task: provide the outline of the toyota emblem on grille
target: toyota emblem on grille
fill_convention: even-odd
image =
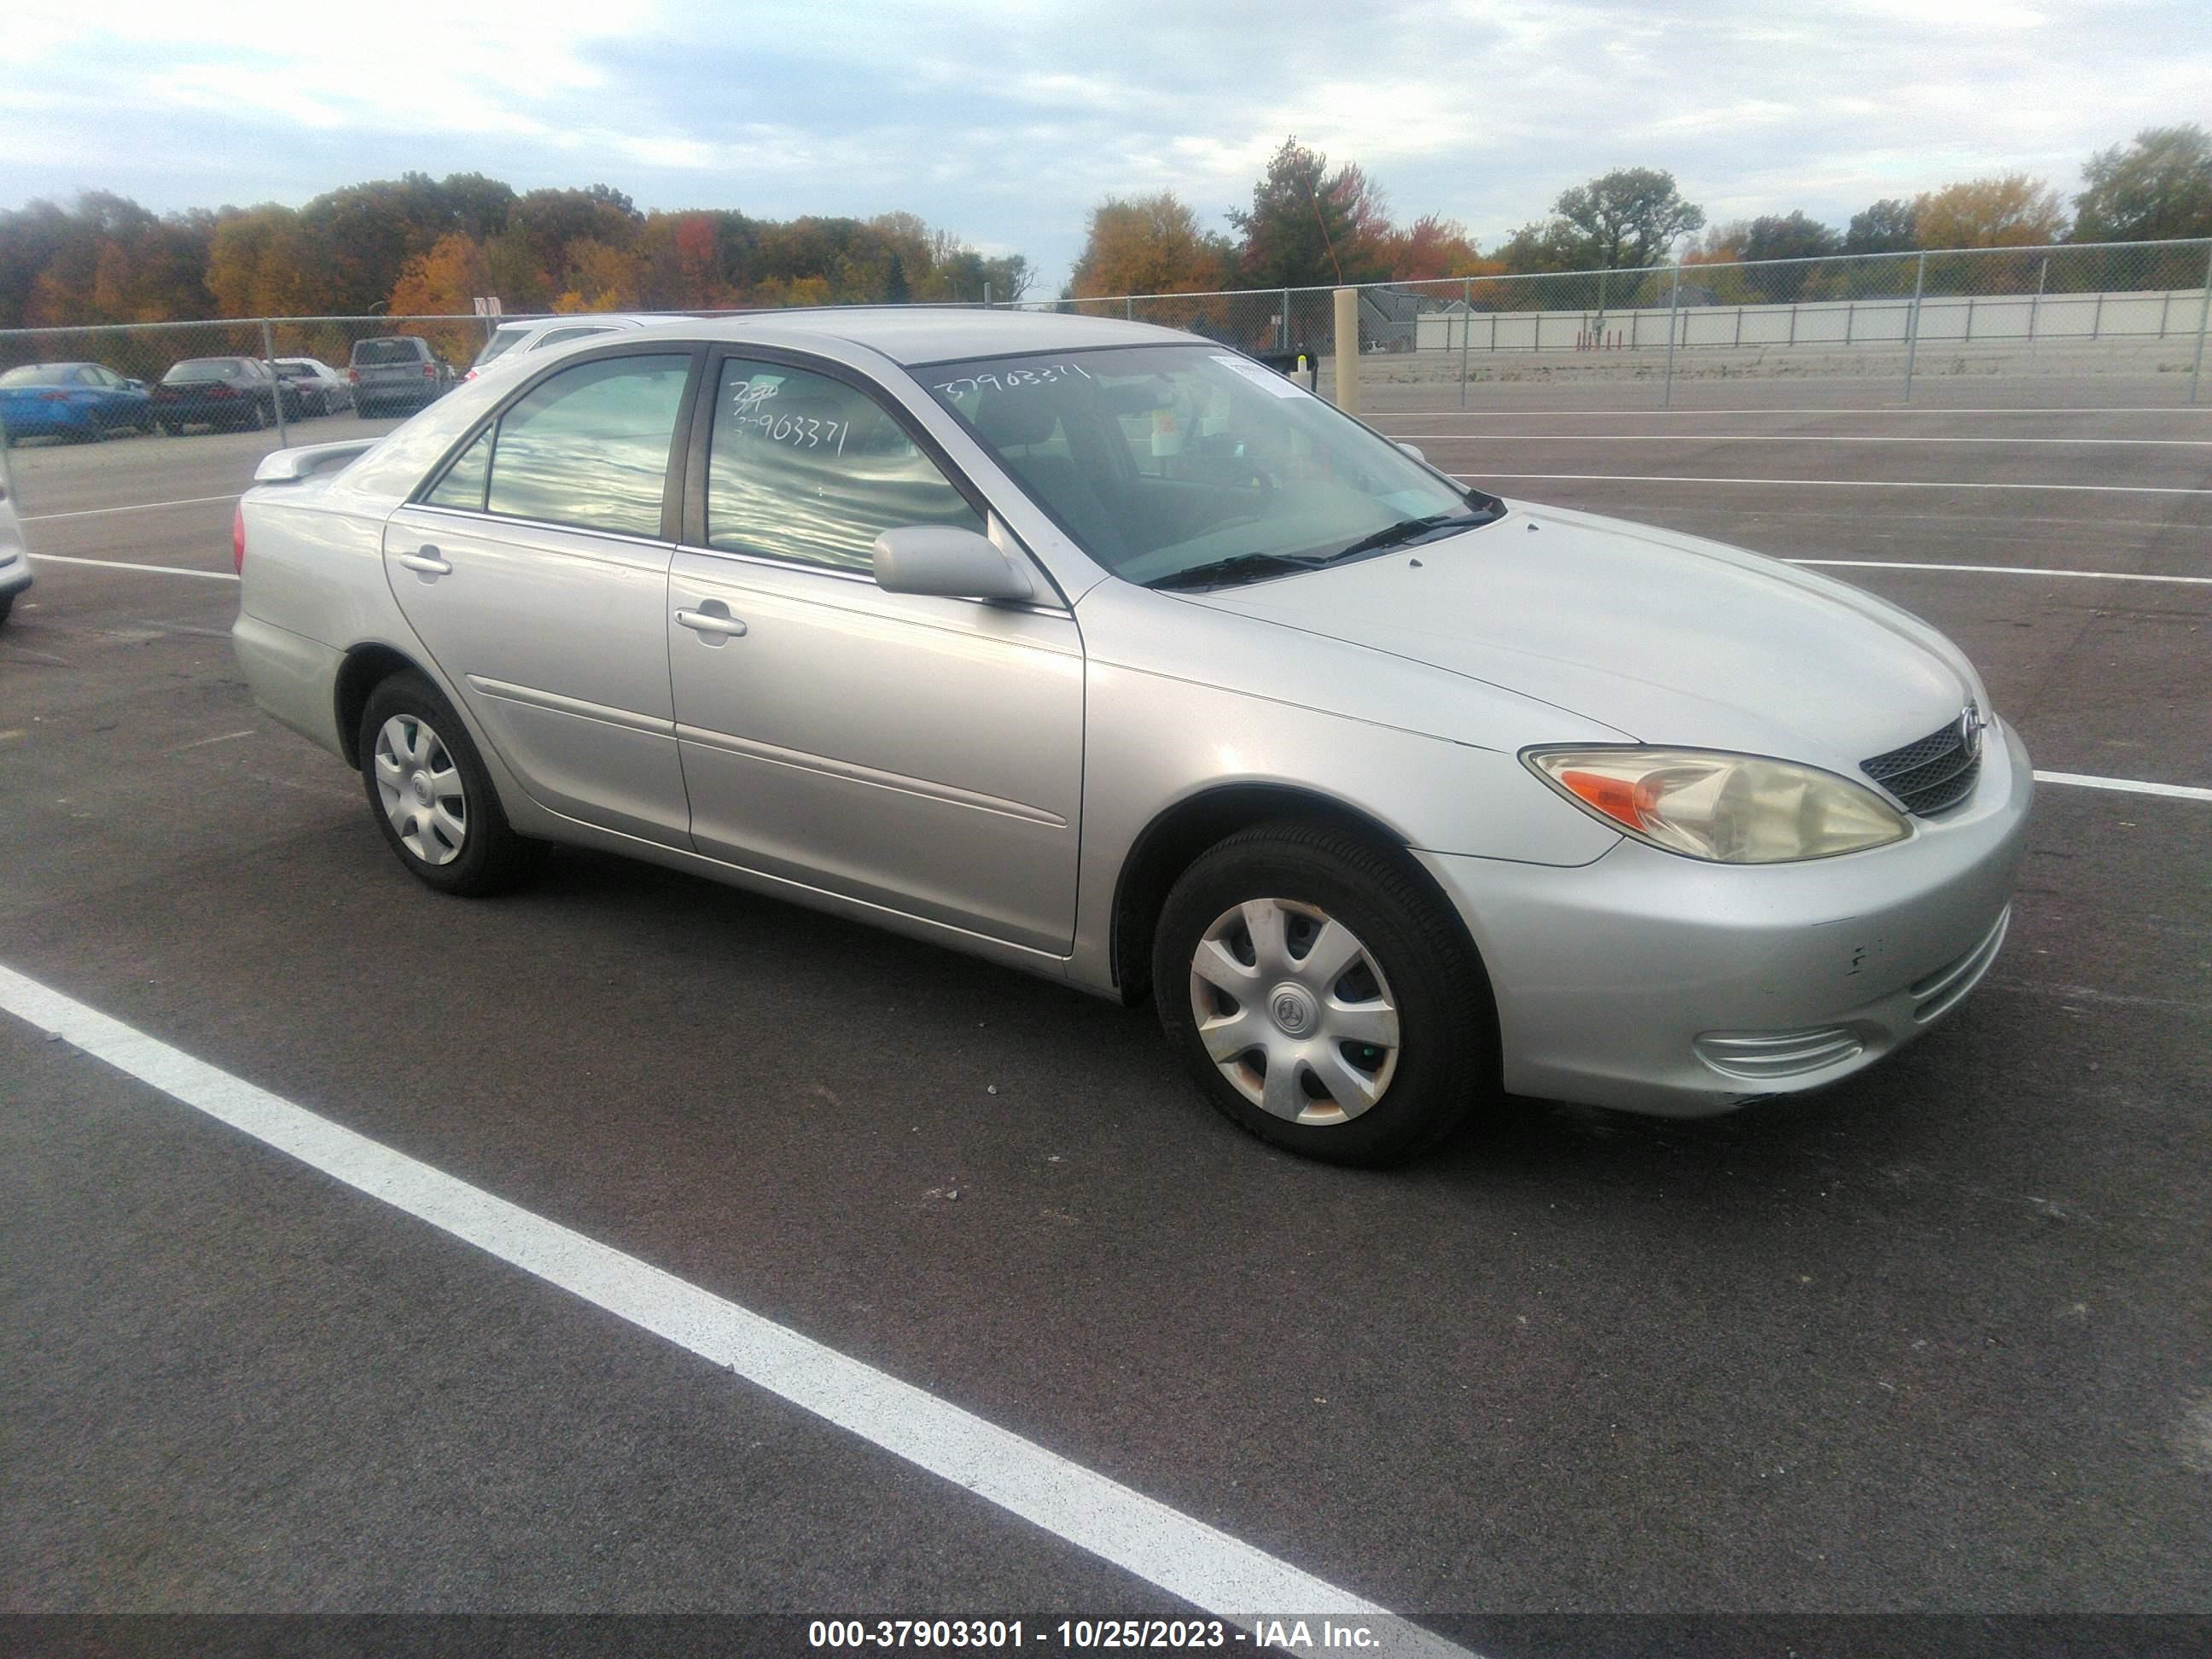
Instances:
[[[1976,703],[1971,701],[1963,710],[1958,724],[1959,741],[1961,750],[1970,758],[1978,755],[1980,744],[1980,736],[1985,723]]]

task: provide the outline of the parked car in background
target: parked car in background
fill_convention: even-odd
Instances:
[[[596,313],[572,314],[508,321],[499,324],[463,379],[473,380],[496,362],[514,363],[536,351],[596,336],[672,321],[670,315]]]
[[[1169,1041],[1222,1112],[1278,1146],[1346,1164],[1402,1158],[1510,1092],[1667,1115],[1699,1116],[1838,1082],[1920,1036],[1969,994],[2001,951],[2033,788],[2029,758],[1964,654],[1933,627],[1860,589],[1719,543],[1472,489],[1252,360],[1187,334],[1115,319],[902,307],[763,313],[614,334],[479,380],[391,436],[268,456],[234,520],[242,606],[232,638],[259,706],[356,768],[374,823],[404,868],[443,892],[484,894],[527,876],[552,841],[629,854],[965,950],[1112,998],[1152,998]]]
[[[0,624],[7,620],[17,596],[33,584],[20,520],[13,497],[12,484],[3,468],[0,468]],[[0,422],[0,434],[7,431],[3,422]]]
[[[301,418],[301,404],[299,392],[274,375],[268,360],[244,356],[189,359],[173,366],[149,392],[150,410],[166,428],[204,423],[215,429],[258,429],[275,424],[280,408],[287,419]]]
[[[185,360],[173,366],[149,393],[151,412],[165,433],[177,436],[187,425],[204,424],[215,430],[251,430],[274,424],[281,399],[286,416],[296,418],[299,411],[297,394],[288,387],[281,388],[265,362],[252,357],[220,356]]]
[[[281,357],[275,360],[278,375],[296,394],[300,413],[306,416],[324,416],[353,406],[354,398],[351,384],[347,377],[319,359],[309,357]]]
[[[0,424],[8,441],[31,436],[53,436],[95,441],[118,432],[155,430],[145,383],[118,375],[100,364],[79,362],[25,365],[0,373]]]
[[[422,337],[413,336],[391,336],[362,339],[353,345],[348,374],[358,414],[365,418],[420,410],[443,395],[456,382],[453,370]]]

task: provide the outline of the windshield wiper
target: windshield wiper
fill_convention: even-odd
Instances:
[[[1154,580],[1144,585],[1158,591],[1226,586],[1272,574],[1316,568],[1323,561],[1264,553],[1244,553],[1197,565]]]
[[[1331,563],[1366,553],[1406,544],[1434,534],[1481,526],[1492,521],[1498,515],[1493,513],[1469,513],[1463,512],[1432,515],[1401,520],[1351,544],[1332,556]]]

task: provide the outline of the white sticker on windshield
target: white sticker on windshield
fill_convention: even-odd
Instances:
[[[1224,366],[1279,398],[1304,398],[1311,396],[1304,387],[1283,375],[1258,363],[1244,358],[1224,354],[1211,354],[1212,360]]]

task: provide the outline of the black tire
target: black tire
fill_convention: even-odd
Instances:
[[[1153,940],[1152,994],[1163,1028],[1212,1104],[1233,1121],[1268,1143],[1309,1158],[1344,1164],[1379,1165],[1398,1162],[1437,1143],[1499,1094],[1495,1014],[1486,974],[1445,902],[1405,854],[1326,822],[1288,820],[1259,825],[1226,838],[1197,859],[1176,882],[1165,902]],[[1246,901],[1265,898],[1311,908],[1348,928],[1364,947],[1398,1016],[1397,1048],[1343,1044],[1344,1056],[1371,1079],[1389,1072],[1380,1097],[1356,1114],[1324,1122],[1297,1121],[1252,1101],[1206,1052],[1192,1000],[1193,962],[1209,929]],[[1260,1066],[1255,1052],[1230,1062],[1249,1081]],[[1209,991],[1218,1015],[1241,1006],[1226,994]],[[1299,1073],[1300,1098],[1320,1085],[1316,1073]],[[1325,1097],[1304,1101],[1308,1111],[1332,1110]]]
[[[427,886],[459,896],[483,896],[510,890],[538,872],[548,850],[546,844],[520,836],[511,830],[469,732],[447,701],[425,677],[410,669],[389,676],[373,690],[365,707],[359,734],[360,767],[373,819],[404,866]],[[430,735],[423,751],[433,757],[440,749],[459,776],[463,830],[457,853],[441,863],[410,848],[386,807],[378,771],[378,742],[386,722],[398,719]]]
[[[270,422],[270,413],[256,399],[252,403],[248,412],[241,420],[242,429],[252,431],[264,430]]]
[[[11,592],[4,595],[0,595],[0,624],[5,623],[11,611],[16,595]]]
[[[356,412],[358,417],[365,420],[375,417],[375,406],[365,400],[357,400],[356,406]]]
[[[170,421],[162,421],[158,423],[161,431],[167,436],[173,438],[180,435],[183,430],[183,422]]]

